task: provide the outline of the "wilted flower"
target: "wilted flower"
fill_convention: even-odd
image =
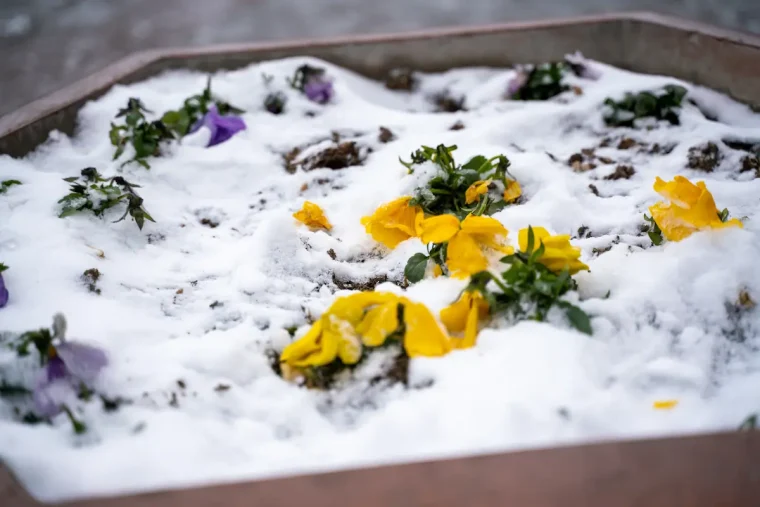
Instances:
[[[362,217],[361,222],[365,227],[366,232],[371,235],[373,239],[392,249],[402,242],[410,238],[418,236],[417,226],[423,217],[423,210],[418,206],[409,205],[412,197],[406,196],[389,202],[381,206],[370,216]]]
[[[100,349],[84,344],[64,340],[65,322],[61,314],[55,316],[54,325],[55,334],[61,342],[57,345],[50,345],[47,352],[47,361],[33,392],[33,398],[36,410],[40,416],[51,417],[62,411],[66,399],[76,392],[83,386],[88,386],[108,363],[106,354]]]
[[[465,291],[458,300],[440,311],[440,317],[442,322],[450,333],[459,333],[464,332],[463,339],[455,341],[456,348],[468,348],[474,346],[477,338],[479,321],[487,317],[489,313],[489,305],[482,295],[479,291]]]
[[[474,202],[479,200],[480,196],[487,193],[489,185],[490,185],[492,180],[488,179],[489,180],[480,180],[475,182],[467,189],[465,194],[466,204],[470,204]]]
[[[511,203],[517,200],[522,194],[520,184],[515,180],[510,179],[507,183],[503,195],[503,200],[508,203]]]
[[[308,99],[319,104],[324,104],[330,101],[334,93],[332,82],[324,79],[320,76],[316,76],[309,79],[304,86],[304,92]]]
[[[580,261],[581,249],[570,245],[570,235],[560,235],[552,236],[544,227],[532,227],[534,235],[535,246],[533,250],[538,249],[540,244],[544,244],[544,253],[538,258],[538,262],[544,265],[552,272],[558,273],[567,268],[571,275],[576,273],[581,270],[589,270],[588,266]],[[529,228],[519,230],[518,239],[519,246],[521,251],[526,252],[528,248],[528,244]]]
[[[0,262],[0,309],[6,306],[8,302],[9,298],[9,292],[5,284],[2,274],[2,272],[8,269],[8,268]]]
[[[658,202],[649,208],[652,218],[667,239],[673,241],[679,241],[689,236],[695,231],[715,228],[734,227],[743,227],[742,222],[736,218],[724,221],[727,217],[727,211],[724,217],[718,210],[713,197],[702,180],[694,184],[683,176],[675,176],[674,180],[667,182],[658,177],[654,185],[654,190],[671,202]]]
[[[312,229],[320,229],[331,230],[332,226],[319,205],[309,201],[305,201],[303,205],[302,209],[293,214],[294,218]]]
[[[228,140],[234,135],[239,132],[246,129],[245,123],[241,117],[232,115],[224,116],[220,115],[216,106],[212,104],[205,115],[192,126],[190,133],[197,132],[203,125],[210,130],[211,134],[207,147],[215,146]]]
[[[448,242],[446,264],[455,277],[461,277],[470,275],[486,269],[488,265],[488,261],[483,251],[484,246],[506,254],[512,254],[513,248],[502,244],[500,240],[507,236],[508,230],[496,219],[489,217],[470,215],[460,222],[454,215],[446,214],[428,218],[422,221],[419,227],[422,243],[441,243]]]

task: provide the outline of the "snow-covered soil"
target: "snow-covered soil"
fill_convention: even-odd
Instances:
[[[90,431],[76,436],[64,414],[48,426],[17,423],[7,402],[0,400],[0,453],[33,494],[44,500],[264,477],[409,460],[590,441],[732,429],[760,406],[759,314],[754,309],[737,318],[729,309],[741,290],[760,295],[758,221],[760,180],[739,171],[744,153],[724,146],[722,139],[760,140],[760,114],[713,92],[682,82],[698,105],[684,106],[680,125],[637,130],[605,128],[601,112],[603,99],[676,82],[671,78],[638,75],[599,64],[600,81],[570,79],[583,88],[582,96],[569,92],[549,102],[509,102],[501,98],[513,69],[463,69],[423,77],[419,93],[396,92],[339,67],[313,60],[288,59],[213,76],[214,93],[243,109],[248,128],[223,144],[205,149],[204,129],[172,146],[165,157],[151,159],[151,170],[129,164],[121,174],[137,184],[153,219],[141,231],[117,210],[101,219],[86,214],[60,219],[58,200],[67,193],[66,178],[91,165],[108,177],[119,172],[107,134],[116,111],[134,96],[159,115],[204,88],[206,76],[179,71],[112,91],[81,109],[78,133],[71,138],[57,134],[24,160],[0,159],[0,180],[22,180],[0,197],[0,261],[11,267],[3,275],[12,297],[0,313],[0,331],[19,332],[49,326],[54,312],[66,314],[70,337],[106,350],[110,363],[96,382],[97,390],[132,401],[114,412],[103,412],[100,403],[82,403],[78,413]],[[557,234],[572,234],[591,270],[577,275],[581,307],[592,317],[593,337],[574,331],[561,319],[482,330],[475,348],[436,358],[412,359],[409,387],[371,388],[366,378],[329,392],[305,389],[276,376],[264,351],[283,348],[291,339],[285,328],[298,325],[297,336],[335,299],[336,280],[401,279],[406,259],[425,248],[416,237],[387,252],[368,236],[359,220],[383,203],[412,192],[435,172],[430,162],[410,176],[399,161],[418,147],[456,144],[459,163],[474,155],[508,155],[526,201],[492,215],[507,227],[512,245],[520,228],[540,225]],[[706,182],[720,208],[729,207],[732,217],[746,217],[743,227],[697,233],[685,240],[654,247],[640,228],[647,207],[660,199],[651,187],[657,175],[667,180],[678,174]],[[341,169],[286,172],[282,155],[300,145],[304,157],[331,145],[332,131],[370,151],[363,165]],[[334,101],[321,107],[286,86],[285,79],[304,61],[325,66],[335,81]],[[405,290],[390,282],[377,286],[424,303],[436,313],[454,300],[466,282],[443,277],[423,280]],[[688,148],[710,141],[719,145],[724,157],[712,173],[687,169]],[[321,205],[334,228],[329,232],[311,232],[291,217],[306,199]],[[275,76],[271,86],[289,95],[286,114],[277,116],[264,112],[262,72]],[[465,96],[468,111],[436,114],[426,97],[445,89]],[[579,174],[568,165],[568,157],[586,147],[615,162]],[[21,378],[34,372],[2,351],[3,374]],[[98,268],[100,295],[91,292],[79,281],[83,270]],[[605,179],[620,163],[635,167],[631,178]],[[397,138],[385,144],[377,139],[380,125],[391,130]],[[679,400],[672,410],[653,410],[654,400]],[[624,136],[636,140],[634,147],[617,149]],[[668,148],[650,154],[655,143]],[[459,120],[465,128],[449,130]]]

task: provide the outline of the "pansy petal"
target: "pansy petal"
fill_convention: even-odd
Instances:
[[[457,301],[442,309],[440,313],[440,319],[449,332],[456,333],[464,331],[466,325],[471,299],[470,293],[466,291],[462,295]]]
[[[469,234],[497,236],[507,236],[508,232],[506,228],[497,220],[491,217],[469,215],[461,222],[461,230]]]
[[[508,180],[505,190],[503,194],[503,200],[509,203],[516,201],[522,194],[521,187],[519,183],[515,180]]]
[[[69,374],[77,379],[87,382],[93,380],[108,363],[107,355],[101,349],[80,343],[68,341],[55,347],[56,353],[65,364]]]
[[[364,345],[370,347],[377,347],[383,345],[388,336],[398,329],[399,325],[398,316],[398,301],[390,301],[370,309],[356,328],[357,333],[359,334]]]
[[[479,200],[480,196],[488,192],[488,188],[492,180],[480,180],[475,182],[471,185],[467,189],[465,193],[466,204],[470,204]]]
[[[486,269],[488,265],[488,261],[477,242],[468,234],[461,232],[454,236],[449,242],[447,250],[447,258],[446,262],[448,269],[456,274],[465,274],[470,275]]]
[[[703,190],[684,177],[679,175],[674,177],[674,180],[667,182],[657,177],[653,187],[656,192],[680,207],[690,207],[698,200]]]
[[[428,308],[422,304],[404,300],[404,317],[405,327],[404,346],[407,353],[410,357],[431,357],[442,356],[451,351],[452,347],[451,339],[442,328]]]
[[[75,397],[75,390],[69,381],[62,379],[52,382],[48,382],[42,378],[38,380],[32,393],[32,400],[35,408],[35,412],[38,416],[47,418],[55,416],[62,411],[62,406]]]
[[[453,215],[445,214],[425,219],[420,224],[421,232],[420,237],[423,243],[442,243],[451,240],[457,233],[460,229],[460,221]]]
[[[295,364],[307,357],[319,351],[321,347],[322,322],[321,319],[314,323],[305,335],[285,347],[280,356],[280,362]]]

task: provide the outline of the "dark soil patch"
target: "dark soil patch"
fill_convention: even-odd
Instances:
[[[390,381],[391,384],[400,383],[406,386],[408,385],[409,371],[409,365],[410,359],[402,345],[397,355],[394,358],[391,366],[385,374],[374,377],[369,381],[371,385],[377,384],[381,382],[386,382]]]
[[[327,252],[328,256],[333,260],[336,260],[337,256],[336,251],[335,253],[334,249],[329,249]]]
[[[756,178],[760,177],[760,155],[746,155],[741,159],[742,167],[740,172],[745,172],[754,171]]]
[[[355,281],[338,278],[334,273],[332,280],[338,289],[345,290],[373,291],[377,285],[390,281],[386,274],[375,276],[363,281]]]
[[[362,164],[366,157],[362,156],[356,143],[351,141],[341,143],[336,146],[332,146],[306,159],[303,164],[303,170],[308,171],[320,168],[328,168],[334,170],[341,169]]]
[[[619,142],[617,146],[618,151],[619,150],[627,150],[639,144],[635,139],[624,137]]]
[[[594,163],[592,158],[584,154],[582,149],[582,152],[573,154],[570,156],[567,162],[570,167],[572,167],[574,172],[585,172],[596,168],[596,164]],[[592,155],[593,157],[593,150]]]
[[[591,184],[590,183],[588,187],[591,192],[598,197],[601,197],[598,189],[595,185]]]
[[[378,141],[384,144],[392,141],[396,139],[396,137],[390,129],[381,126],[379,129]]]
[[[385,81],[385,85],[387,89],[393,90],[412,91],[416,86],[416,79],[412,70],[407,68],[396,68],[389,71]]]
[[[99,295],[101,294],[101,289],[97,287],[97,284],[100,279],[102,275],[99,270],[95,268],[91,268],[84,271],[81,277],[81,279],[86,288],[92,293]]]
[[[687,164],[689,168],[706,172],[712,172],[719,164],[722,156],[718,147],[714,142],[709,142],[702,145],[691,147],[688,154],[688,160]]]
[[[295,162],[298,157],[302,151],[300,147],[294,147],[294,148],[284,155],[283,154],[283,159],[285,164],[285,168],[288,173],[293,174],[295,173],[299,165]]]
[[[216,221],[210,218],[205,217],[200,220],[201,224],[210,228],[214,228],[218,227],[219,223]]]
[[[635,170],[632,166],[626,165],[618,165],[614,172],[604,177],[605,180],[612,180],[629,179],[635,174]]]
[[[458,121],[450,127],[449,130],[454,131],[458,131],[464,129],[465,127],[464,123],[462,121]]]
[[[461,111],[466,111],[466,108],[464,107],[465,99],[464,97],[453,97],[447,92],[443,92],[433,96],[432,101],[436,108],[436,112],[446,112],[451,113]]]

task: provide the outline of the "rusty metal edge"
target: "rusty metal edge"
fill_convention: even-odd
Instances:
[[[398,507],[426,505],[444,507],[465,505],[546,507],[560,505],[566,507],[615,506],[680,507],[726,507],[760,505],[760,431],[716,433],[668,438],[607,442],[371,467],[273,479],[142,493],[116,497],[96,497],[53,504],[41,504],[25,494],[20,484],[0,465],[0,493],[12,492],[2,498],[4,507],[40,507],[47,505],[62,507],[200,507],[211,505],[230,507],[247,507],[254,505],[281,507],[307,504],[311,507],[359,506],[366,507]]]
[[[635,21],[653,24],[690,32],[696,32],[733,43],[760,48],[760,37],[753,34],[719,28],[699,22],[688,21],[665,15],[648,12],[623,13],[573,17],[549,20],[447,28],[392,34],[368,35],[353,35],[321,39],[310,39],[290,41],[215,45],[198,48],[171,48],[148,50],[135,53],[99,71],[60,90],[36,100],[15,111],[0,117],[0,138],[4,138],[37,121],[75,103],[90,100],[102,94],[119,81],[145,67],[163,60],[184,59],[205,55],[222,54],[226,55],[260,53],[275,50],[285,50],[303,47],[325,47],[349,44],[355,45],[437,38],[460,37],[509,31],[509,32],[584,24],[595,24],[607,22]]]

